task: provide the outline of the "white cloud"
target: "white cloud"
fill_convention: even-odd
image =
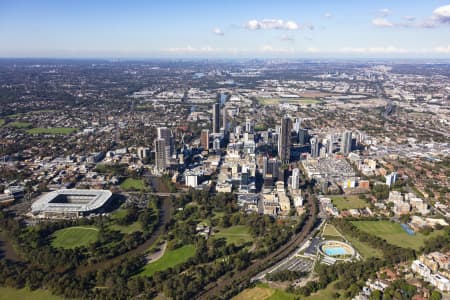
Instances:
[[[216,35],[223,36],[224,34],[224,32],[219,28],[214,28],[212,31],[212,33]]]
[[[269,29],[282,30],[298,30],[299,26],[296,22],[292,21],[287,21],[279,19],[264,19],[259,21],[257,20],[251,20],[247,22],[245,27],[251,30],[257,30],[264,29],[271,30]]]
[[[328,12],[324,14],[324,17],[329,18],[330,18],[334,16],[330,13]]]
[[[408,50],[401,48],[400,48],[393,46],[389,46],[385,47],[377,47],[357,48],[349,47],[340,49],[342,50],[339,51],[343,53],[364,54],[399,54],[408,53]]]
[[[446,46],[442,46],[434,48],[434,51],[438,53],[446,54],[450,54],[450,45]]]
[[[384,18],[376,18],[372,20],[372,24],[378,27],[392,27],[395,25],[386,19]]]
[[[434,19],[441,23],[450,23],[450,5],[447,5],[439,7],[433,11],[433,19]]]
[[[391,14],[393,12],[390,9],[386,8],[382,9],[381,8],[378,12],[378,13],[381,17],[385,17]]]
[[[403,16],[403,19],[409,22],[412,22],[416,20],[416,17],[412,16]]]

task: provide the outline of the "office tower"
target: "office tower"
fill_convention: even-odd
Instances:
[[[289,163],[290,157],[291,140],[292,120],[288,117],[283,117],[281,121],[281,126],[278,139],[278,155],[280,159],[283,163]]]
[[[200,143],[201,141],[201,147],[205,150],[209,150],[209,130],[207,129],[203,129],[201,132]]]
[[[268,160],[267,156],[264,156],[263,159],[263,177],[266,176],[268,169]]]
[[[294,168],[292,172],[291,183],[291,187],[293,190],[297,190],[299,189],[300,171],[298,168]]]
[[[320,153],[320,146],[319,141],[317,137],[313,137],[311,140],[311,155],[314,159],[315,158],[319,157]]]
[[[298,133],[298,136],[299,144],[304,145],[308,143],[308,130],[306,129],[300,129]]]
[[[163,139],[165,140],[166,150],[167,151],[166,155],[167,159],[171,157],[174,153],[174,145],[172,135],[170,130],[166,127],[158,127],[157,130],[157,138],[159,139]]]
[[[166,140],[161,138],[159,138],[155,140],[155,162],[157,169],[162,170],[166,169],[167,163],[167,153]]]
[[[253,132],[253,124],[251,119],[246,119],[245,129],[245,133],[246,132],[250,133]]]
[[[330,136],[328,140],[327,138],[327,144],[326,142],[327,148],[327,154],[331,155],[333,152],[333,144],[331,136]]]
[[[341,151],[344,155],[348,155],[351,152],[352,148],[352,132],[350,131],[345,131],[342,136],[341,143]]]
[[[235,133],[237,137],[241,137],[240,136],[242,132],[242,127],[239,125],[235,127]]]
[[[137,155],[140,160],[141,158],[141,160],[146,158],[149,157],[150,152],[149,148],[143,147],[138,147],[137,150]]]
[[[223,110],[222,112],[223,114],[222,119],[224,132],[227,132],[228,128],[227,119],[227,110],[224,106],[222,109]]]
[[[294,128],[293,126],[294,131],[298,134],[301,128],[301,118],[297,117],[296,119],[295,117],[294,124]]]
[[[220,105],[219,103],[215,103],[213,106],[213,114],[212,125],[213,133],[220,133]]]
[[[220,140],[219,138],[215,138],[213,142],[213,150],[220,150]]]
[[[386,180],[386,185],[390,186],[389,187],[395,183],[397,179],[397,174],[396,172],[392,172],[391,174],[385,176]]]

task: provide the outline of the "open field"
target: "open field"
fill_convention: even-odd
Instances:
[[[143,269],[138,275],[149,276],[153,275],[155,272],[167,269],[175,266],[185,262],[191,257],[195,255],[195,247],[192,245],[185,245],[185,246],[172,250],[167,250],[162,257],[158,260],[152,263],[147,264]]]
[[[319,292],[314,293],[307,297],[303,297],[300,299],[305,300],[320,300],[339,299],[346,299],[343,294],[344,294],[344,291],[335,289],[334,286],[335,283],[330,283],[326,288],[318,291]],[[334,296],[335,293],[339,293],[341,297],[335,298]]]
[[[228,244],[232,244],[233,243],[237,245],[240,245],[247,242],[251,241],[252,239],[251,235],[250,235],[248,227],[243,225],[237,225],[227,228],[221,228],[219,232],[215,233],[214,232],[214,237],[217,238],[224,238],[226,239]]]
[[[368,206],[368,204],[366,201],[359,199],[359,197],[354,195],[351,195],[347,196],[332,196],[328,197],[332,200],[332,202],[339,210],[354,209],[364,208]]]
[[[60,134],[65,135],[70,134],[78,130],[78,128],[72,128],[58,127],[55,127],[51,128],[34,128],[27,130],[27,133],[32,134]]]
[[[341,235],[333,225],[327,223],[324,227],[322,234],[324,236],[336,236],[341,237]]]
[[[17,289],[6,287],[0,287],[0,300],[62,300],[63,298],[53,295],[49,291],[43,290],[37,290],[31,291],[26,288],[21,289]]]
[[[27,122],[23,122],[16,121],[12,122],[11,122],[7,124],[8,127],[23,128],[28,128],[32,126],[32,124]]]
[[[299,296],[288,293],[280,289],[275,289],[271,288],[266,284],[258,284],[256,287],[247,289],[242,292],[236,296],[231,299],[234,300],[292,300]]]
[[[93,226],[75,226],[66,228],[56,231],[53,235],[52,246],[57,248],[72,249],[78,247],[87,246],[92,243],[96,241],[98,237],[98,229]]]
[[[4,119],[0,119],[0,127],[4,125],[5,124],[5,120]]]
[[[140,191],[142,190],[146,190],[146,186],[144,181],[143,179],[139,179],[127,178],[126,180],[121,183],[121,185],[120,185],[123,190],[129,191],[136,190]]]
[[[258,97],[257,99],[260,104],[265,105],[271,105],[283,103],[298,104],[303,105],[314,104],[318,104],[322,102],[322,101],[312,98],[268,98]]]
[[[412,236],[407,234],[404,230],[400,225],[400,224],[388,221],[352,221],[352,224],[359,228],[361,230],[368,233],[373,234],[380,237],[384,239],[389,243],[397,246],[407,248],[411,248],[417,250],[426,243],[424,242],[431,237],[439,235],[444,233],[444,230],[436,231],[432,232],[430,235],[426,236],[420,233],[416,233],[416,234]]]

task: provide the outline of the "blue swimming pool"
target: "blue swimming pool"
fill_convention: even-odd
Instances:
[[[332,247],[322,250],[326,253],[326,255],[331,256],[344,255],[349,253],[343,248],[341,247]]]

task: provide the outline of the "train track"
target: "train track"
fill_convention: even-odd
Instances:
[[[218,299],[220,296],[220,292],[227,286],[231,284],[235,287],[239,287],[248,282],[254,276],[263,270],[279,262],[293,252],[298,246],[309,234],[314,229],[317,213],[317,207],[312,197],[308,197],[308,205],[310,208],[305,219],[304,224],[301,231],[293,236],[288,242],[267,256],[256,260],[248,267],[244,270],[235,274],[230,278],[224,278],[224,275],[216,281],[216,283],[208,285],[196,298],[202,300],[213,299]]]

